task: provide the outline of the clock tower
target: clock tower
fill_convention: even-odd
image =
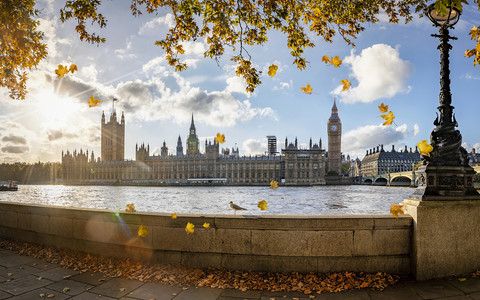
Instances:
[[[190,128],[189,135],[187,138],[187,149],[186,153],[187,155],[192,154],[199,154],[199,142],[198,138],[196,134],[196,129],[194,123],[193,114],[192,112],[192,117],[191,124]]]
[[[338,110],[336,106],[336,102],[334,98],[334,103],[332,109],[331,115],[329,119],[327,124],[328,138],[328,152],[327,173],[339,175],[341,170],[341,134],[342,130],[341,121],[338,115]]]

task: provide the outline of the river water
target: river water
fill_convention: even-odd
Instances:
[[[18,192],[0,192],[0,201],[72,207],[93,208],[118,210],[125,209],[127,203],[134,203],[137,211],[174,213],[219,214],[232,214],[229,204],[230,200],[248,210],[240,212],[244,215],[316,215],[387,214],[392,203],[399,203],[415,191],[411,188],[399,187],[371,186],[360,185],[340,186],[282,187],[272,191],[269,187],[235,187],[225,186],[191,187],[97,186],[30,185],[21,185]],[[268,207],[266,211],[261,211],[257,206],[260,200],[266,200]]]

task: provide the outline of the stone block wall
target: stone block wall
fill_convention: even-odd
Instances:
[[[115,256],[162,263],[178,264],[200,268],[208,266],[257,271],[284,271],[317,272],[344,271],[385,272],[403,275],[410,275],[410,245],[412,230],[412,217],[402,215],[398,220],[389,215],[337,216],[275,216],[263,215],[253,216],[178,214],[178,219],[172,219],[169,213],[117,213],[107,210],[71,208],[0,202],[0,236],[73,249],[106,256]],[[138,237],[137,232],[140,225],[148,226],[151,232],[144,238]],[[186,234],[185,227],[188,221],[195,225],[195,234]],[[210,228],[201,227],[205,222],[210,224]]]

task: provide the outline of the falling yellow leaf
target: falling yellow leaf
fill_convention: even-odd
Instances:
[[[94,171],[96,170],[92,169],[90,170],[92,175],[96,172]]]
[[[329,57],[326,55],[325,54],[322,58],[322,62],[325,62],[325,64],[328,64],[330,61]]]
[[[275,76],[278,69],[278,66],[273,64],[270,67],[269,65],[268,75],[273,78]]]
[[[176,213],[172,213],[171,218],[173,219],[177,219],[177,217]]]
[[[225,143],[225,135],[223,134],[217,133],[217,135],[215,137],[215,142],[218,143]]]
[[[462,282],[468,280],[465,278],[459,278],[458,281]]]
[[[267,204],[265,200],[261,200],[263,201],[259,201],[257,206],[262,210],[260,211],[263,211],[267,209]]]
[[[348,91],[350,89],[351,85],[351,84],[348,79],[343,79],[345,80],[341,80],[340,83],[344,84],[343,85],[342,91]]]
[[[188,222],[186,226],[185,230],[187,233],[188,234],[192,233],[193,235],[194,231],[194,225],[192,223]]]
[[[381,113],[387,113],[388,111],[388,105],[384,105],[384,103],[381,103],[380,107],[379,105],[378,107]]]
[[[401,204],[395,204],[395,203],[391,205],[390,212],[394,217],[398,219],[398,214],[404,214],[403,207],[403,205]]]
[[[71,64],[69,68],[69,72],[73,73],[72,74],[76,71],[78,71],[78,69],[76,65],[75,64]]]
[[[381,116],[382,118],[386,120],[382,125],[391,125],[393,121],[393,120],[395,117],[391,111],[389,111],[388,114],[382,115]]]
[[[136,212],[135,206],[134,203],[131,203],[126,205],[127,208],[124,210],[129,213],[133,213]]]
[[[210,226],[210,224],[208,223],[204,223],[203,226],[205,228],[209,228]]]
[[[430,156],[430,152],[433,151],[433,146],[429,144],[427,140],[423,140],[419,143],[417,143],[418,148],[420,152],[423,156]]]
[[[336,57],[332,57],[330,61],[330,63],[334,65],[334,67],[339,68],[342,63],[342,60],[339,59],[339,56],[334,56]]]
[[[270,189],[273,189],[274,190],[278,188],[278,182],[273,180],[270,182]]]
[[[98,99],[96,100],[94,99],[94,95],[92,95],[92,96],[88,101],[89,107],[93,107],[98,105],[102,100]]]
[[[307,82],[307,86],[305,87],[300,87],[300,88],[303,92],[307,94],[311,94],[313,89],[312,88]]]
[[[57,69],[55,69],[55,72],[59,78],[64,77],[65,74],[69,72],[68,71],[67,67],[60,64],[59,64]]]
[[[138,235],[141,237],[144,237],[149,234],[149,230],[147,226],[141,225],[140,226],[138,231]]]

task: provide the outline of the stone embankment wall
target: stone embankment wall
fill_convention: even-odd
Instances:
[[[200,268],[208,266],[257,271],[291,271],[308,272],[353,271],[376,272],[381,271],[403,275],[410,274],[410,246],[412,227],[412,217],[402,215],[398,220],[389,215],[341,216],[291,216],[193,215],[179,214],[178,219],[172,219],[169,213],[117,213],[107,210],[70,208],[0,202],[0,236],[73,249],[106,256],[115,256],[164,263],[178,264]],[[148,226],[151,232],[143,239],[137,233],[140,225]],[[195,233],[186,235],[185,228],[187,222],[195,224]],[[203,223],[209,223],[211,228],[202,228]]]

